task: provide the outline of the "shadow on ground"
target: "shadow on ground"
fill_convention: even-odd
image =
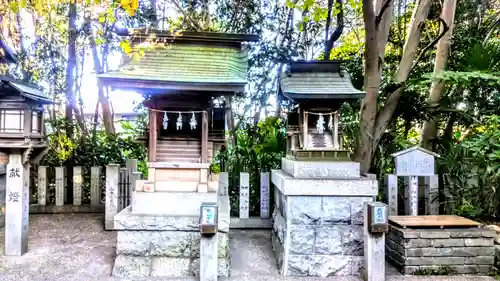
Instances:
[[[113,281],[165,280],[190,281],[198,280],[194,278],[179,278],[173,279],[163,278],[131,279],[110,277],[115,256],[116,232],[102,230],[104,215],[88,214],[55,214],[53,215],[30,215],[29,240],[29,252],[21,257],[12,257],[0,256],[0,281],[94,281],[98,280]],[[283,280],[294,281],[330,280],[345,281],[360,281],[360,278],[352,277],[306,278],[289,278],[280,276],[277,270],[274,255],[271,249],[270,232],[261,230],[246,231],[242,230],[230,230],[230,242],[232,262],[231,276],[228,281],[279,281]],[[410,281],[414,280],[465,281],[495,280],[489,277],[464,277],[460,276],[440,277],[405,277],[398,275],[393,269],[388,269],[388,280],[393,281],[401,280]],[[4,232],[1,228],[0,237],[0,250],[3,254]]]

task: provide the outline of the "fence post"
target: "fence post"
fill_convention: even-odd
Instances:
[[[126,165],[124,165],[132,171],[130,172],[135,172],[137,171],[137,167],[138,163],[137,159],[127,159],[126,161]]]
[[[268,219],[270,215],[269,214],[269,198],[270,180],[269,182],[270,174],[267,172],[262,172],[260,175],[260,217],[264,219]]]
[[[240,188],[239,209],[239,218],[242,219],[248,219],[249,217],[249,173],[241,172],[240,175]]]
[[[116,164],[111,164],[106,166],[106,185],[105,189],[106,195],[105,210],[105,230],[112,230],[114,227],[114,217],[118,212],[118,196],[119,172],[120,166]]]
[[[229,179],[228,172],[221,172],[219,175],[219,190],[218,188],[219,195],[224,196],[230,195],[229,194]]]
[[[82,167],[80,166],[77,166],[73,167],[73,205],[79,206],[82,205],[82,199],[83,195],[82,184],[83,180],[82,173]]]
[[[65,167],[55,167],[55,202],[56,206],[63,206],[65,202],[65,173],[64,171]]]
[[[393,174],[388,174],[390,175],[386,175],[385,181],[387,189],[387,198],[389,209],[389,215],[393,216],[397,216],[398,214],[398,180],[397,176]]]
[[[134,201],[134,195],[136,188],[137,181],[141,180],[142,176],[143,175],[139,172],[132,172],[130,175],[129,194],[129,204],[127,205],[132,205],[132,204]]]
[[[38,181],[37,187],[38,191],[38,205],[43,205],[44,207],[47,203],[47,166],[39,166],[38,169],[38,177],[37,181]]]
[[[101,167],[91,167],[91,178],[90,187],[91,205],[93,206],[97,206],[101,204]]]

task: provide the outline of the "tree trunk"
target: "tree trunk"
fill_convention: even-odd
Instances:
[[[456,0],[444,0],[441,16],[449,28],[447,32],[441,38],[437,44],[436,56],[435,60],[434,71],[435,75],[444,70],[445,70],[448,59],[451,42],[452,32],[456,7]],[[421,138],[421,146],[434,151],[438,133],[437,122],[436,117],[430,120],[424,121]],[[428,101],[428,104],[431,110],[439,105],[440,98],[445,86],[443,82],[439,81],[433,81],[431,85]],[[441,31],[442,33],[445,27],[443,23],[441,23]]]
[[[109,101],[104,92],[104,88],[102,84],[98,83],[98,100],[101,105],[101,112],[102,114],[104,127],[107,134],[114,134],[115,132]],[[91,47],[94,66],[95,72],[99,74],[103,72],[104,60],[102,65],[101,63],[97,49],[97,45],[96,44],[95,39],[92,35],[90,39],[91,41]],[[105,52],[103,52],[103,60],[107,59]]]
[[[354,158],[353,159],[361,164],[361,172],[366,174],[369,170],[373,159],[375,149],[390,122],[397,107],[403,88],[399,87],[397,90],[390,94],[383,107],[378,112],[377,98],[380,86],[384,51],[388,38],[389,26],[392,19],[392,10],[392,2],[376,3],[378,15],[375,13],[373,2],[368,0],[363,0],[363,7],[365,30],[365,75],[364,86],[366,94],[361,106],[360,133]],[[394,81],[399,84],[406,81],[411,70],[418,45],[420,41],[421,29],[430,9],[431,0],[421,0],[416,5],[413,12],[411,22],[405,44],[402,58],[395,76]]]
[[[66,130],[67,138],[72,139],[74,134],[73,127],[73,112],[76,108],[75,91],[75,76],[74,78],[76,63],[76,48],[77,30],[76,26],[77,8],[75,2],[71,1],[69,5],[68,19],[69,17],[68,26],[68,61],[66,71],[66,104],[65,115],[67,123]],[[65,166],[68,180],[68,190],[67,194],[68,202],[71,205],[73,197],[72,179],[73,171],[73,166],[71,162],[67,162]]]

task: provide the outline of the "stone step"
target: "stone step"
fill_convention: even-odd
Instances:
[[[140,192],[134,191],[132,198],[132,213],[137,214],[174,215],[186,215],[190,216],[199,215],[200,209],[200,204],[205,201],[214,202],[218,201],[217,193],[213,192],[204,193],[194,192]]]
[[[210,181],[207,183],[202,183],[190,181],[178,182],[180,181],[155,181],[155,191],[158,192],[198,192],[200,188],[205,189],[206,188],[209,192],[213,192],[217,191],[218,183],[217,181]]]

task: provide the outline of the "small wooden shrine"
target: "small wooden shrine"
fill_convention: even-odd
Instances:
[[[225,142],[226,116],[230,116],[229,103],[233,95],[243,92],[247,81],[248,57],[246,47],[241,43],[255,41],[257,37],[252,35],[188,32],[177,35],[166,31],[138,30],[120,35],[129,35],[134,48],[150,45],[142,49],[143,54],[136,60],[125,57],[122,67],[117,71],[106,73],[98,76],[101,82],[114,88],[133,90],[142,94],[145,98],[144,104],[149,110],[149,123],[147,135],[144,139],[148,146],[148,154],[149,162],[177,162],[210,163],[213,151],[219,149]]]
[[[288,123],[287,156],[300,160],[350,160],[349,152],[343,148],[342,135],[339,119],[339,109],[343,103],[364,97],[364,93],[354,88],[347,72],[343,70],[341,61],[297,61],[289,63],[288,68],[281,76],[279,92],[296,105],[288,116]]]

